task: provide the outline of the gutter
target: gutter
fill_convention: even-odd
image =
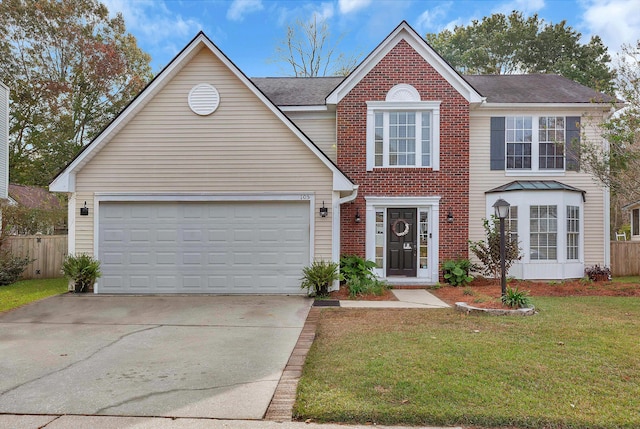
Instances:
[[[339,205],[350,202],[356,199],[358,193],[359,185],[353,185],[353,189],[351,194],[345,197],[339,199],[338,202]]]

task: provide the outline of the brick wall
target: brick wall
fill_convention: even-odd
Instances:
[[[417,53],[403,39],[337,105],[337,162],[339,167],[360,186],[358,197],[353,203],[343,205],[341,209],[341,253],[365,256],[365,196],[440,196],[440,241],[439,258],[441,263],[447,259],[468,256],[469,128],[469,103]],[[410,84],[419,91],[422,101],[441,101],[440,112],[440,170],[436,171],[426,168],[402,168],[366,170],[366,101],[384,101],[387,93],[392,87],[401,83]],[[357,208],[362,218],[360,225],[353,222]],[[455,218],[454,223],[446,223],[446,217],[450,210]]]

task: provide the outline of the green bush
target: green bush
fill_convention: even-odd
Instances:
[[[328,295],[330,285],[335,281],[341,279],[338,268],[339,268],[338,264],[333,262],[320,260],[321,261],[315,261],[309,266],[303,268],[303,274],[301,288],[307,289],[309,295],[321,297]]]
[[[26,266],[34,260],[27,257],[22,257],[16,256],[6,251],[2,251],[0,254],[0,286],[7,285],[14,283],[19,279]]]
[[[373,270],[376,266],[375,262],[366,260],[356,255],[343,255],[340,261],[340,268],[341,276],[345,281],[351,297],[370,294],[377,295],[381,295],[389,288],[387,283],[378,279]]]
[[[75,286],[74,292],[84,292],[88,290],[101,275],[100,266],[100,262],[89,255],[83,254],[79,255],[68,255],[63,262],[62,269],[64,276],[72,280],[73,280]]]
[[[491,215],[491,221],[483,218],[483,224],[486,239],[484,241],[470,242],[470,251],[477,257],[481,264],[472,266],[473,270],[494,278],[500,278],[501,274],[500,245],[500,240],[499,219]],[[511,237],[508,230],[505,230],[505,269],[507,273],[514,262],[522,258],[517,240]]]
[[[513,308],[526,308],[531,306],[530,298],[528,295],[528,291],[520,291],[517,286],[514,290],[510,287],[507,287],[505,295],[501,298],[503,303],[507,306]]]
[[[376,279],[373,270],[376,266],[375,262],[367,260],[355,255],[343,255],[340,260],[340,271],[345,281],[349,282],[349,280],[356,278],[362,279],[363,278]]]
[[[454,286],[464,285],[470,282],[473,278],[468,275],[471,264],[468,259],[458,259],[456,260],[450,260],[444,261],[442,267],[444,279],[450,284]]]

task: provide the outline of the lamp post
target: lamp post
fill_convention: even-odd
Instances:
[[[505,219],[508,215],[510,206],[508,202],[500,198],[494,203],[493,207],[495,212],[495,216],[500,219],[500,253],[501,275],[501,295],[503,298],[506,294],[506,268],[505,229],[504,225]]]

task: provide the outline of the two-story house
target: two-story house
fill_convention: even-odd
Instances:
[[[127,293],[299,293],[301,269],[315,259],[339,260],[341,254],[358,254],[376,262],[378,275],[394,284],[421,285],[438,282],[443,260],[469,256],[468,241],[483,239],[483,218],[489,217],[498,198],[511,202],[509,225],[520,242],[525,258],[509,273],[523,278],[581,278],[585,264],[608,264],[608,193],[580,169],[579,140],[585,138],[604,145],[594,125],[611,110],[611,98],[558,76],[460,76],[404,21],[346,78],[248,78],[202,33],[198,35],[92,143],[85,148],[51,184],[50,190],[69,193],[69,251],[93,254],[101,260],[103,273],[95,292]]]

